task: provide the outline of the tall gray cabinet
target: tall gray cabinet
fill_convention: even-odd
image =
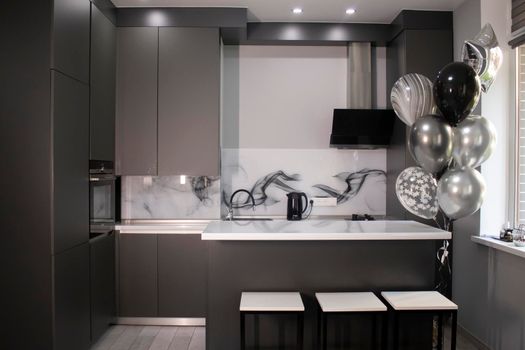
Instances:
[[[2,47],[0,58],[0,76],[5,87],[0,104],[1,127],[0,147],[5,166],[2,172],[3,196],[6,200],[1,201],[3,239],[1,259],[2,271],[2,311],[10,320],[4,323],[0,343],[0,349],[87,350],[90,346],[89,305],[89,213],[88,209],[89,97],[90,0],[40,0],[29,4],[18,1],[5,3],[0,14],[0,32]]]
[[[122,175],[202,175],[213,176],[219,173],[220,45],[218,28],[146,27],[118,27],[117,45],[117,172]]]

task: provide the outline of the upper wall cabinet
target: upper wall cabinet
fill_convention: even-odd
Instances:
[[[219,115],[220,93],[220,45],[218,28],[188,28],[166,27],[159,29],[159,53],[158,138],[158,175],[184,174],[197,176],[202,175],[219,175]]]
[[[54,0],[53,39],[52,64],[52,68],[83,82],[88,83],[89,79],[89,45],[90,23],[90,0]]]
[[[116,107],[117,121],[116,144],[116,168],[117,174],[126,175],[157,175],[157,109],[158,41],[158,27],[123,27],[117,29],[117,92]]]
[[[116,27],[93,3],[91,6],[91,28],[90,91],[90,159],[97,160],[114,160],[115,148],[115,95],[116,73]]]
[[[219,30],[215,28],[145,27],[117,28],[117,172],[122,175],[219,175],[220,52]]]

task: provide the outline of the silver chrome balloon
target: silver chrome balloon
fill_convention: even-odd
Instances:
[[[432,174],[436,174],[449,164],[452,156],[452,128],[444,119],[434,115],[427,115],[417,119],[411,128],[408,137],[408,148],[415,161],[424,169]]]
[[[430,173],[419,167],[409,167],[401,172],[396,181],[396,185],[395,189],[396,195],[403,207],[413,214],[422,218],[431,219],[436,217],[439,209],[437,198],[437,183]]]
[[[490,157],[496,145],[496,130],[493,124],[487,119],[481,116],[471,115],[458,124],[453,130],[453,157],[457,165],[475,168],[482,164],[486,160]]]
[[[484,198],[486,185],[482,176],[476,169],[466,167],[449,169],[441,178],[438,183],[438,187],[437,194],[439,205],[445,214],[451,219],[457,219],[468,216],[474,213],[481,207]]]
[[[476,72],[480,78],[482,91],[487,92],[493,82],[502,63],[503,54],[498,44],[497,38],[491,25],[490,24],[486,24],[473,40],[466,40],[462,49],[462,55],[463,61],[472,67]]]
[[[397,115],[406,125],[410,126],[414,123],[416,119],[422,116],[435,113],[437,109],[433,98],[432,83],[426,76],[419,74],[412,73],[403,76],[397,80],[392,89],[390,98],[394,110]]]

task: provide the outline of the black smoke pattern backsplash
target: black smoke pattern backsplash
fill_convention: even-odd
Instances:
[[[339,191],[329,186],[321,184],[317,184],[313,186],[323,191],[327,194],[332,197],[337,198],[337,204],[341,204],[346,202],[354,197],[358,194],[362,187],[368,177],[379,176],[386,176],[386,172],[381,170],[375,169],[363,169],[359,171],[351,173],[349,172],[343,172],[333,176],[346,183],[347,187],[343,192],[339,192]]]
[[[268,189],[273,188],[277,188],[282,190],[287,193],[297,191],[289,182],[296,182],[301,180],[301,176],[298,174],[287,175],[284,171],[280,170],[268,174],[256,181],[250,191],[254,198],[256,207],[261,205],[270,206],[279,202],[284,198],[276,198],[267,194]],[[333,176],[346,183],[347,187],[342,192],[329,186],[322,184],[317,184],[312,186],[337,199],[337,205],[342,204],[350,200],[358,194],[367,179],[371,177],[383,176],[386,177],[386,171],[375,169],[363,169],[356,172],[343,172]],[[232,204],[233,208],[237,209],[242,208],[250,208],[252,204],[251,200],[245,195],[239,194]],[[227,194],[224,190],[222,193],[222,200],[228,207],[231,193]]]

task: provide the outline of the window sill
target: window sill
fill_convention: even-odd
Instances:
[[[471,240],[476,243],[492,248],[520,257],[525,258],[525,247],[518,247],[513,244],[515,243],[510,243],[504,242],[492,237],[486,236],[471,236]]]

